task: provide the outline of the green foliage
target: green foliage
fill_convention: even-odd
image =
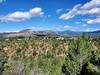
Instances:
[[[61,38],[60,40],[56,37],[32,37],[26,38],[22,37],[10,38],[0,38],[0,75],[81,75],[81,73],[84,66],[85,71],[87,71],[86,75],[100,75],[100,66],[99,68],[100,62],[100,45],[99,47],[100,42],[100,38],[93,38],[86,36],[83,36],[79,37],[69,38],[63,37],[64,39],[62,40]],[[96,48],[93,48],[94,47]],[[85,65],[86,64],[88,65]]]
[[[73,40],[71,41],[69,50],[68,55],[67,55],[65,60],[66,60],[64,65],[63,66],[63,72],[67,75],[79,75],[81,71],[82,67],[82,65],[83,65],[89,61],[91,57],[93,49],[92,51],[92,43],[89,37],[85,36],[81,36],[83,37],[79,37],[77,40]]]
[[[100,75],[100,68],[99,67],[92,64],[93,63],[88,62],[87,71],[88,69],[89,75]]]
[[[38,62],[38,67],[40,68],[49,75],[61,75],[61,67],[64,62],[64,58],[58,58],[53,56],[49,54],[50,55],[48,55],[48,54],[41,57],[39,57]]]
[[[7,63],[5,56],[5,55],[2,51],[1,49],[0,51],[0,74],[2,74],[2,72],[3,72],[5,68],[5,64]]]

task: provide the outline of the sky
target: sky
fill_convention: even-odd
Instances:
[[[57,31],[63,31],[67,30],[78,31],[93,31],[100,30],[100,0],[0,0],[0,32],[4,32],[19,31],[25,29],[32,29],[34,31],[50,30]]]

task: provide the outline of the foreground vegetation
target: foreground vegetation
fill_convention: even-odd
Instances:
[[[0,75],[100,75],[100,38],[92,38],[88,36],[82,36],[73,38],[59,37],[33,37],[25,38],[21,37],[11,38],[1,38],[0,41]]]

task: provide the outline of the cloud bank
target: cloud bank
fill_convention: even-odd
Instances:
[[[38,17],[43,16],[44,12],[42,12],[42,8],[36,7],[34,8],[33,8],[28,11],[23,11],[23,12],[21,11],[17,11],[13,13],[10,13],[6,15],[0,16],[0,21],[4,22],[13,21],[17,22],[24,21],[33,17]]]
[[[89,24],[100,23],[100,18],[96,17],[99,16],[100,16],[100,0],[90,0],[92,1],[88,2],[85,4],[84,5],[80,4],[75,5],[68,13],[65,13],[60,16],[59,19],[66,20],[73,18],[78,15],[87,15],[91,16],[91,15],[95,16],[95,19],[89,20],[86,22]]]

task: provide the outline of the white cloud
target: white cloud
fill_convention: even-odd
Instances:
[[[96,29],[86,28],[85,31],[88,32],[96,31],[100,30],[100,29]]]
[[[85,27],[89,24],[84,24],[81,26]]]
[[[100,23],[100,18],[95,18],[97,19],[92,19],[87,21],[88,24],[91,24]]]
[[[71,26],[67,25],[65,25],[64,28],[68,29],[73,28]]]
[[[86,10],[98,7],[100,6],[100,0],[90,0],[92,1],[88,2],[81,7],[81,9],[85,9]]]
[[[0,3],[2,3],[6,1],[7,0],[0,0]]]
[[[35,26],[28,28],[31,29],[34,31],[41,31],[45,29],[42,27],[38,27]]]
[[[61,13],[63,9],[57,9],[56,12],[57,14]]]
[[[45,17],[49,18],[53,15],[48,15]]]
[[[44,12],[42,12],[42,8],[37,7],[32,9],[29,11],[30,14],[36,16],[40,16],[44,14]]]
[[[92,16],[93,15],[95,17],[100,16],[100,0],[91,0],[91,1],[86,3],[86,4],[83,5],[79,4],[75,5],[72,10],[71,10],[67,13],[62,14],[59,18],[60,19],[67,20],[72,18],[78,15],[87,15]],[[99,20],[100,19],[96,19],[94,23],[100,23]],[[87,22],[88,23],[92,23],[90,22],[94,20],[92,20]]]
[[[75,22],[75,24],[81,24],[81,22]]]
[[[87,32],[93,31],[92,30],[88,28],[84,30],[86,31]]]
[[[93,8],[89,10],[78,10],[76,13],[76,15],[100,15],[100,8]]]
[[[10,13],[4,16],[0,16],[0,21],[4,22],[11,21],[16,21],[17,22],[26,20],[32,18],[32,17],[41,16],[45,13],[41,11],[43,10],[42,9],[38,7],[34,7],[36,8],[31,9],[28,11],[23,11],[25,12],[19,11],[17,11],[13,13]]]
[[[10,31],[3,31],[7,33],[12,32],[19,32],[19,30],[13,31],[14,30]],[[2,31],[1,30],[1,32],[2,32]]]
[[[74,17],[77,13],[78,10],[81,5],[79,4],[75,6],[74,7],[74,8],[67,13],[62,14],[59,18],[60,19],[67,20]]]

